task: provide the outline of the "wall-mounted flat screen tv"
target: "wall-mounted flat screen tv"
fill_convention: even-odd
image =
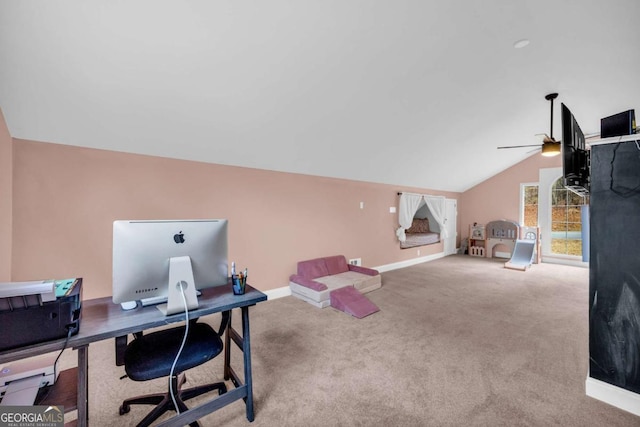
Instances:
[[[562,155],[563,175],[565,187],[574,192],[582,196],[588,195],[590,187],[590,175],[589,152],[586,146],[584,134],[572,113],[564,103],[561,106],[562,134]]]

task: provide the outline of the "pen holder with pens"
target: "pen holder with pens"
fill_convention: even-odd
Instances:
[[[242,295],[245,293],[246,277],[243,277],[242,273],[238,274],[234,274],[231,276],[232,280],[232,289],[234,294],[237,295]]]
[[[232,288],[234,295],[243,295],[245,292],[245,288],[247,276],[247,268],[242,272],[236,273],[235,268],[235,263],[233,261],[231,271],[231,280]]]

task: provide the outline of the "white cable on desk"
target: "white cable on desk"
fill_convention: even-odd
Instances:
[[[172,380],[175,367],[186,342],[188,334],[189,329],[189,325],[188,308],[185,295],[184,290],[182,286],[182,282],[178,282],[180,287],[185,310],[185,319],[186,325],[185,332],[182,343],[177,354],[170,371],[169,381],[169,385],[171,397],[177,414],[180,414],[180,410],[175,399],[172,384]]]

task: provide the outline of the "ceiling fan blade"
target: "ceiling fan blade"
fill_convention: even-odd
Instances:
[[[541,147],[541,145],[539,144],[535,144],[531,145],[525,145],[509,146],[505,146],[497,147],[497,149],[506,149],[515,148],[534,147]]]
[[[557,143],[560,141],[556,141],[555,138],[551,137],[547,134],[546,133],[543,133],[539,134],[535,134],[535,136],[540,138],[543,143]]]

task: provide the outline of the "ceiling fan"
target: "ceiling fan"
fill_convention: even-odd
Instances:
[[[499,149],[522,148],[525,147],[537,147],[542,149],[542,156],[553,156],[557,155],[561,153],[561,145],[560,141],[556,141],[553,137],[553,102],[557,97],[559,93],[552,93],[545,96],[546,100],[550,101],[551,105],[550,126],[550,136],[546,134],[541,134],[535,135],[543,137],[542,144],[524,145],[510,146],[506,146],[496,147]]]

